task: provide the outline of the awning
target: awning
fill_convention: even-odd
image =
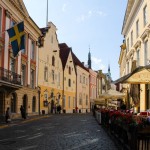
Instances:
[[[127,75],[124,76],[119,79],[118,79],[112,83],[114,83],[114,84],[118,83],[122,83],[137,84],[146,84],[150,83],[150,65],[146,65],[148,66],[141,66],[137,68]]]
[[[98,105],[105,105],[105,99],[97,98],[95,100],[94,98],[94,103]]]
[[[99,94],[99,98],[110,99],[120,99],[125,97],[126,96],[125,93],[122,93],[118,91],[110,89],[111,90],[109,90],[105,92],[100,95]]]

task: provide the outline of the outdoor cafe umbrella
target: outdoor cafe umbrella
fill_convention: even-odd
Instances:
[[[110,99],[120,99],[125,98],[126,95],[124,94],[126,93],[122,93],[118,91],[111,89],[105,92],[100,95],[99,94],[99,98]]]

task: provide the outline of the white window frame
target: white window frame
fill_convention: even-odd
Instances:
[[[143,9],[143,18],[144,28],[147,23],[147,4]]]

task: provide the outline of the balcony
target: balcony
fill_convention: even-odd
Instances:
[[[5,69],[1,67],[0,68],[0,81],[1,85],[9,87],[12,87],[17,88],[21,87],[21,75],[18,74],[9,70]]]

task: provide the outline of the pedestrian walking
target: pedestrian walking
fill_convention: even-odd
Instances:
[[[61,111],[61,106],[59,104],[57,107],[57,111],[60,115]]]
[[[54,112],[56,115],[56,105],[54,105],[53,110],[54,108]]]
[[[22,118],[26,119],[26,113],[25,108],[21,105],[20,109]]]
[[[75,107],[76,110],[76,113],[78,113],[78,107],[76,105],[76,109]]]
[[[8,106],[7,108],[5,116],[5,120],[7,124],[8,123],[12,121],[11,120],[10,110]]]

